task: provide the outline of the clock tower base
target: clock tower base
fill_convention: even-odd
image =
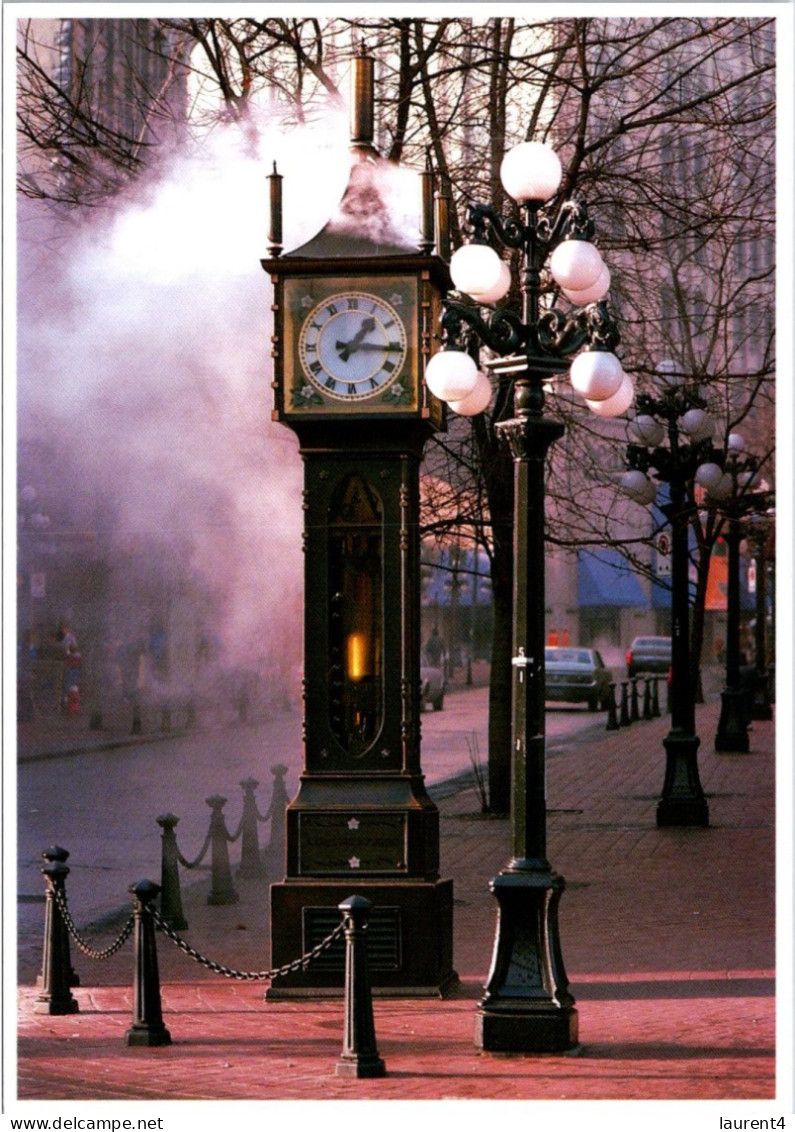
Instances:
[[[343,880],[323,881],[288,878],[271,886],[271,967],[284,967],[317,945],[340,924],[339,904],[352,895],[361,895],[371,902],[367,931],[369,974],[374,997],[443,998],[458,984],[458,976],[453,967],[453,880],[363,879],[352,878]],[[345,976],[345,938],[339,939],[305,968],[274,979],[264,996],[269,1000],[343,997]]]

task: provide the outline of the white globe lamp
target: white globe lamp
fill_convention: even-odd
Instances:
[[[471,295],[490,291],[504,280],[503,261],[493,248],[482,244],[467,244],[456,250],[450,260],[450,272],[453,283],[457,289]]]
[[[623,378],[618,390],[613,396],[603,400],[586,399],[586,403],[591,411],[597,416],[605,418],[612,418],[620,416],[631,406],[635,394],[634,384],[630,376],[624,372]]]
[[[462,416],[475,416],[485,411],[491,401],[492,393],[492,386],[487,374],[480,370],[478,370],[476,386],[468,396],[460,400],[448,401],[450,409]]]
[[[656,498],[657,486],[646,474],[638,470],[630,470],[623,474],[620,481],[621,489],[634,501],[646,506]]]
[[[505,154],[501,163],[500,176],[505,191],[517,202],[533,201],[542,202],[549,200],[558,190],[562,177],[562,168],[560,160],[552,148],[543,143],[535,142],[524,142],[514,147]]]
[[[655,371],[665,385],[674,387],[682,384],[684,379],[675,361],[671,359],[665,359],[657,364]]]
[[[618,358],[611,352],[594,350],[580,353],[573,361],[570,372],[570,380],[574,390],[589,400],[604,401],[617,393],[623,381],[624,371]]]
[[[723,501],[727,499],[731,496],[733,489],[733,483],[732,476],[728,473],[724,473],[718,481],[709,490],[709,495],[714,499],[718,501]]]
[[[661,444],[665,435],[663,426],[652,416],[648,414],[638,414],[630,424],[630,430],[634,438],[644,446],[652,448]]]
[[[472,358],[467,354],[457,350],[445,350],[436,354],[430,359],[425,372],[425,381],[428,388],[438,399],[445,401],[458,401],[465,398],[474,390],[477,383],[478,367]]]
[[[551,272],[555,280],[564,291],[580,292],[590,288],[595,284],[601,275],[604,263],[598,249],[590,242],[578,239],[568,239],[559,244],[552,253],[549,263]]]
[[[589,287],[579,291],[564,288],[563,292],[567,299],[576,306],[584,306],[602,300],[609,290],[611,283],[611,276],[606,264],[602,263],[602,269],[596,281]]]
[[[474,299],[478,302],[484,304],[496,303],[507,294],[510,289],[512,280],[510,270],[507,264],[501,260],[500,263],[500,277],[497,283],[490,288],[484,289],[472,289],[467,292]]]
[[[723,476],[723,469],[717,464],[710,461],[699,466],[696,471],[694,478],[696,483],[703,488],[710,492],[719,484]]]
[[[712,436],[714,432],[714,425],[711,419],[703,409],[693,408],[684,413],[679,422],[682,429],[692,441],[697,442]]]

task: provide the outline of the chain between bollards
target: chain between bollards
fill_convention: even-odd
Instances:
[[[211,849],[211,888],[207,903],[215,905],[236,903],[239,898],[232,879],[228,845],[241,840],[241,856],[237,874],[240,878],[256,878],[267,874],[265,860],[283,851],[285,812],[289,799],[284,780],[288,767],[278,764],[271,768],[274,779],[271,803],[266,813],[260,813],[254,793],[260,782],[250,777],[240,782],[244,794],[241,821],[234,835],[229,835],[222,810],[227,800],[217,794],[205,800],[212,810],[208,832],[198,856],[192,860],[186,859],[179,850],[175,830],[180,818],[170,812],[161,815],[156,819],[162,830],[162,849],[160,906],[162,916],[174,929],[183,930],[188,926],[182,907],[179,872],[179,864],[188,869],[197,868]],[[264,852],[260,851],[257,823],[266,821],[271,823],[270,841]]]
[[[132,1024],[124,1035],[127,1046],[159,1047],[171,1044],[171,1035],[163,1020],[156,938],[159,929],[190,957],[216,973],[244,981],[270,981],[305,968],[345,935],[344,1037],[341,1056],[335,1068],[338,1076],[364,1078],[382,1077],[387,1072],[376,1043],[366,938],[367,916],[372,905],[364,897],[353,895],[338,906],[343,918],[338,926],[306,954],[288,964],[266,971],[246,972],[227,967],[202,955],[178,935],[169,921],[152,906],[162,888],[150,880],[142,880],[127,888],[135,901],[132,915],[115,941],[102,951],[90,947],[81,937],[68,910],[64,881],[70,870],[62,859],[53,859],[55,848],[44,855],[47,863],[41,870],[47,881],[44,951],[41,992],[34,1004],[34,1012],[61,1015],[79,1012],[79,1006],[71,992],[71,967],[67,945],[70,933],[84,953],[95,959],[105,959],[116,953],[132,933],[134,960]],[[172,824],[173,815],[162,815],[163,834]],[[68,851],[57,849],[58,858],[68,857]]]
[[[80,980],[72,968],[69,941],[71,936],[82,953],[94,960],[107,960],[120,949],[129,937],[133,926],[132,916],[128,921],[115,941],[104,949],[93,948],[83,938],[74,923],[68,907],[65,882],[70,871],[65,862],[69,855],[68,851],[55,846],[42,853],[46,863],[41,870],[46,880],[44,945],[41,974],[38,981],[41,989],[34,1005],[35,1013],[64,1014],[79,1012],[79,1006],[71,993],[71,987],[79,985]]]
[[[343,935],[344,926],[342,923],[309,951],[297,959],[278,968],[262,971],[243,971],[228,967],[205,956],[179,936],[152,907],[150,913],[157,928],[190,958],[214,973],[239,981],[269,981],[305,969],[315,959],[329,948],[338,939]]]

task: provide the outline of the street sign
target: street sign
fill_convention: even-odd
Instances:
[[[670,532],[666,531],[661,531],[658,535],[655,543],[656,557],[656,572],[657,576],[670,576],[671,572],[671,539]]]

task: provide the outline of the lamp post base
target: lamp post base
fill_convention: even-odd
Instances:
[[[543,1054],[566,1053],[578,1045],[578,1017],[576,1009],[555,1007],[534,1010],[505,1008],[491,1011],[479,1010],[476,1016],[475,1037],[475,1046],[486,1053],[525,1054]]]
[[[747,753],[749,749],[749,740],[746,719],[746,695],[739,690],[726,688],[721,692],[721,711],[715,741],[715,751],[720,752]]]
[[[697,758],[697,752],[700,741],[697,735],[671,733],[663,741],[667,759],[663,792],[657,808],[656,822],[658,826],[709,826],[708,805],[700,783]]]
[[[578,1042],[578,1018],[564,968],[558,933],[557,909],[566,882],[547,867],[509,869],[496,876],[490,886],[499,904],[498,921],[492,963],[485,994],[478,1007],[475,1029],[475,1046],[485,1052],[504,1053],[559,1053],[572,1049]]]

